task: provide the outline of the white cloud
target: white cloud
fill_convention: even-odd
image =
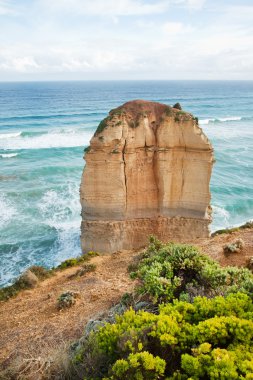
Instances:
[[[20,73],[24,73],[41,71],[42,66],[39,65],[36,61],[34,57],[30,56],[15,56],[13,57],[9,57],[6,59],[4,59],[0,57],[0,67],[2,70],[9,71],[14,71]]]
[[[3,15],[14,14],[15,12],[13,6],[10,2],[11,1],[4,0],[0,0],[0,16]]]
[[[173,6],[182,6],[194,10],[198,10],[202,8],[206,0],[152,0],[152,2],[144,0],[73,0],[38,0],[39,4],[43,7],[52,11],[75,13],[86,15],[109,16],[122,16],[145,15],[160,14],[166,11]]]
[[[205,2],[205,0],[186,0],[184,1],[189,8],[193,9],[198,10],[202,8]]]
[[[155,1],[152,3],[148,3],[142,0],[85,0],[87,1],[79,0],[41,0],[40,2],[42,6],[46,7],[52,10],[59,11],[74,13],[79,12],[77,13],[85,15],[116,16],[145,15],[150,14],[157,14],[163,12],[167,9],[170,2],[165,0]]]
[[[18,17],[12,17],[11,22],[8,17],[2,17],[0,25],[0,80],[14,78],[14,74],[22,76],[33,72],[37,79],[43,79],[47,73],[60,75],[56,78],[69,79],[74,72],[82,78],[99,78],[100,74],[107,78],[115,78],[115,73],[123,78],[187,78],[226,78],[253,78],[253,70],[252,27],[251,18],[253,7],[233,6],[220,5],[212,0],[134,0],[34,0],[30,2],[22,2],[22,10],[18,8],[20,0],[4,1],[0,0],[0,13],[3,3],[11,12],[18,11]],[[207,14],[206,7],[212,7],[212,11]]]
[[[183,24],[180,22],[167,22],[163,25],[163,29],[166,33],[170,34],[174,34],[178,33],[183,30]]]

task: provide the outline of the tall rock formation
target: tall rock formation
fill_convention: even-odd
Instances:
[[[128,102],[116,109],[110,111],[109,115],[99,125],[85,153],[86,165],[83,172],[80,192],[82,209],[81,240],[83,253],[92,250],[103,252],[113,252],[124,249],[135,249],[146,245],[149,234],[154,234],[163,241],[174,240],[181,240],[186,238],[207,237],[209,233],[208,226],[211,220],[209,203],[210,199],[209,184],[213,162],[213,150],[211,144],[198,125],[198,121],[190,114],[182,111],[178,107],[174,108],[159,103],[137,100]]]

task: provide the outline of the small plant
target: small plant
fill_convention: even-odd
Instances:
[[[66,308],[70,308],[72,306],[76,303],[76,299],[79,297],[79,293],[70,291],[67,291],[59,296],[57,300],[57,306],[59,310]]]
[[[184,111],[178,111],[175,115],[175,116],[174,120],[177,122],[182,122],[192,120],[192,115]]]
[[[73,274],[71,274],[71,275],[67,277],[71,279],[73,278],[80,277],[81,277],[90,272],[94,272],[96,269],[96,265],[94,264],[86,264],[84,265]]]
[[[95,136],[96,136],[102,132],[107,126],[108,121],[110,120],[110,116],[109,116],[105,118],[99,123],[99,124],[95,132]]]
[[[199,125],[199,121],[198,117],[193,117],[193,121],[194,119],[196,123],[196,125]]]
[[[56,267],[56,271],[57,270],[65,269],[70,267],[77,266],[89,260],[90,260],[90,258],[97,256],[99,256],[99,253],[92,251],[87,252],[89,253],[83,254],[83,255],[76,258],[71,258],[64,261]]]
[[[177,104],[174,104],[173,108],[176,109],[180,110],[181,112],[182,108],[179,102],[175,103]]]
[[[82,273],[83,274],[91,272],[94,272],[96,269],[96,265],[94,264],[87,264],[83,265],[81,269]]]
[[[242,239],[237,239],[237,240],[231,243],[227,244],[223,246],[223,250],[224,254],[238,253],[239,252],[243,249],[244,245],[244,243]]]
[[[84,148],[84,152],[87,153],[91,150],[91,147],[90,146],[86,146],[88,147]]]
[[[112,368],[112,375],[111,379],[114,380],[130,379],[135,380],[154,380],[159,379],[162,374],[163,376],[165,369],[166,365],[166,361],[157,356],[155,357],[147,351],[143,352],[135,353],[130,353],[126,359],[120,359],[116,361]]]
[[[169,116],[173,116],[174,112],[173,114],[173,110],[172,107],[168,106],[167,106],[164,112],[166,116],[171,117]]]
[[[86,256],[87,254],[88,258],[99,256],[99,253],[94,251],[90,251],[83,256]]]
[[[213,233],[212,234],[211,236],[213,237],[217,235],[224,234],[232,234],[233,232],[237,232],[244,229],[253,228],[253,222],[251,221],[250,221],[238,227],[229,228],[225,229],[218,230]]]
[[[134,304],[134,301],[133,294],[129,293],[125,293],[125,295],[124,293],[121,299],[121,303],[126,306],[130,306]]]
[[[72,278],[81,277],[85,275],[86,273],[93,272],[96,270],[97,266],[94,264],[86,264],[82,266],[83,267],[79,269],[74,273],[67,277],[71,279]]]
[[[45,268],[46,267],[40,266],[35,265],[30,267],[29,266],[29,270],[37,276],[39,280],[43,280],[50,277],[52,275],[52,271]]]
[[[248,261],[247,265],[248,269],[253,270],[253,256],[251,256]]]

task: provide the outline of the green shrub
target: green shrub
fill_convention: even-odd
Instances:
[[[69,308],[75,304],[76,303],[76,299],[79,297],[79,293],[77,292],[68,291],[64,293],[63,293],[58,297],[57,302],[57,306],[59,310],[66,309],[64,308]]]
[[[221,296],[210,299],[203,297],[196,297],[193,303],[175,300],[172,304],[162,304],[157,315],[143,311],[135,312],[131,309],[125,312],[122,316],[118,316],[115,324],[108,323],[95,334],[96,350],[85,351],[85,356],[93,363],[92,355],[99,355],[103,357],[103,367],[99,379],[190,379],[251,379],[253,364],[253,302],[245,293],[230,294],[225,298]],[[86,369],[90,379],[95,379],[92,375],[92,370],[88,369],[86,361]],[[84,352],[78,356],[78,361],[82,363]]]
[[[234,380],[253,379],[253,275],[246,269],[229,267],[221,268],[218,263],[201,254],[196,247],[179,244],[163,244],[153,236],[150,239],[150,245],[136,264],[136,271],[130,273],[140,279],[141,285],[137,288],[138,292],[156,303],[153,313],[142,310],[136,312],[131,308],[122,315],[116,317],[116,323],[106,323],[88,339],[82,349],[76,355],[74,361],[78,368],[83,368],[82,377],[91,380],[148,379],[181,380]],[[132,305],[133,294],[127,294],[122,298],[126,305]]]
[[[217,235],[224,234],[232,234],[234,232],[238,232],[238,231],[250,228],[253,228],[253,221],[249,221],[244,224],[238,227],[228,228],[215,231],[211,236],[213,237]]]
[[[233,242],[225,245],[223,246],[223,250],[224,254],[236,253],[240,252],[243,248],[244,247],[244,243],[242,239],[238,239]]]
[[[71,258],[64,261],[55,268],[58,269],[64,269],[82,264],[82,263],[87,261],[91,258],[97,256],[99,256],[99,253],[92,251],[87,252],[89,253],[84,254],[81,256],[75,258]]]
[[[51,276],[53,272],[41,266],[31,266],[16,279],[13,284],[0,289],[0,301],[6,301],[11,298],[16,296],[19,292],[23,290],[32,288],[31,284],[24,276],[26,272],[31,272],[37,277],[37,281],[39,280],[43,280]]]
[[[81,277],[88,273],[93,272],[96,270],[96,265],[94,264],[84,264],[83,266],[74,273],[68,276],[68,278],[73,279],[71,278]]]
[[[150,244],[148,248],[145,252],[136,272],[131,274],[132,278],[137,277],[143,282],[138,291],[143,294],[147,294],[152,298],[154,302],[170,301],[176,298],[190,301],[196,296],[201,295],[211,297],[220,294],[226,294],[230,292],[242,291],[249,294],[253,291],[253,276],[249,270],[230,267],[223,268],[216,262],[199,252],[197,248],[193,246],[173,243],[163,244],[153,237],[151,237]]]
[[[102,132],[107,126],[108,121],[110,120],[110,116],[109,116],[105,118],[99,123],[99,124],[95,132],[95,136],[96,136]]]
[[[84,152],[87,153],[91,150],[91,146],[86,146],[88,147],[84,148]]]
[[[164,374],[166,363],[163,359],[154,356],[148,352],[144,351],[139,353],[131,354],[125,359],[120,359],[113,365],[112,370],[113,376],[109,379],[118,380],[126,379],[145,380],[153,380],[158,379]]]

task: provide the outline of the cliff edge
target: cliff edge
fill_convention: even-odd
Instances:
[[[148,235],[154,234],[162,241],[190,239],[209,236],[208,226],[211,220],[210,196],[209,185],[213,161],[213,147],[198,125],[198,121],[191,114],[164,104],[140,100],[128,102],[113,110],[109,114],[99,125],[85,154],[86,165],[83,172],[80,193],[82,210],[81,240],[83,253],[92,250],[103,252],[113,252],[124,249],[138,249],[146,244]]]

